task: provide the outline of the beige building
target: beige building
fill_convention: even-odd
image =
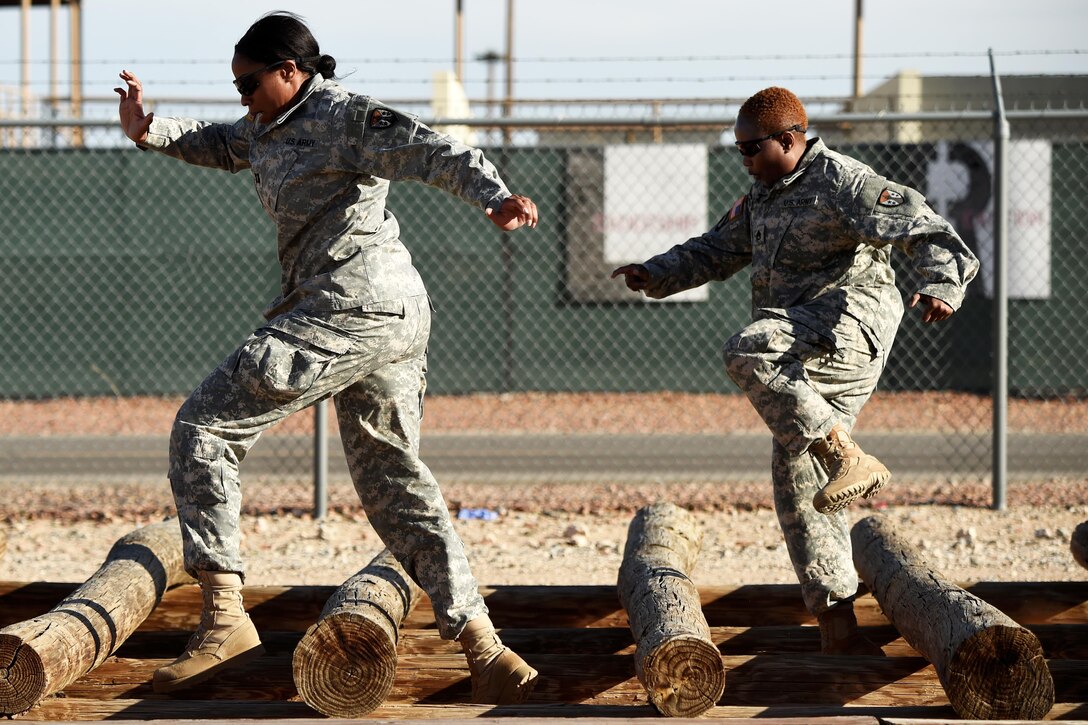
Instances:
[[[923,76],[913,71],[903,71],[859,99],[846,102],[843,111],[856,114],[948,114],[942,118],[930,121],[892,120],[887,122],[835,123],[835,136],[850,141],[891,141],[903,143],[915,143],[948,138],[951,116],[968,112],[991,114],[994,107],[993,80],[988,76]],[[1079,138],[1088,136],[1084,115],[1079,118],[1062,115],[1070,110],[1088,113],[1088,75],[1012,75],[1001,77],[1001,89],[1006,112],[1010,115],[1010,130],[1012,137],[1063,137],[1072,134]],[[988,117],[965,123],[957,120],[954,130],[959,137],[990,137],[993,133],[993,120]],[[1024,117],[1035,112],[1043,112],[1039,118]]]

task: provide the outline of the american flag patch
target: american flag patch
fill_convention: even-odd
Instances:
[[[741,214],[743,210],[744,203],[746,199],[746,195],[742,195],[734,204],[731,208],[728,214],[728,219],[731,221]]]

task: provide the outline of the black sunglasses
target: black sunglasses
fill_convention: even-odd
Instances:
[[[788,132],[796,131],[803,132],[804,130],[803,126],[798,123],[792,126],[756,139],[734,142],[740,154],[745,157],[753,157],[759,153],[762,149],[761,142],[774,138]]]
[[[248,96],[253,94],[260,85],[259,75],[269,70],[275,69],[288,61],[286,59],[268,65],[262,68],[242,75],[234,79],[233,83],[239,93],[243,96]]]

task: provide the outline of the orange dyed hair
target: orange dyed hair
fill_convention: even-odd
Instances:
[[[738,116],[754,121],[761,129],[770,132],[799,125],[803,131],[808,129],[807,115],[802,103],[794,93],[782,87],[769,87],[758,92],[746,100],[739,110]]]

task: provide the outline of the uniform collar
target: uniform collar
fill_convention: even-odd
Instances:
[[[807,147],[805,152],[799,161],[796,169],[792,172],[776,182],[776,186],[787,186],[791,184],[804,173],[818,155],[820,155],[827,147],[819,137],[814,137],[806,142]]]
[[[764,198],[777,191],[788,187],[801,177],[817,157],[826,151],[827,147],[819,137],[815,137],[806,141],[806,150],[800,159],[795,170],[778,180],[770,188],[759,184],[755,184],[753,190],[754,197]]]
[[[262,134],[285,123],[296,110],[305,103],[308,98],[316,91],[329,83],[319,73],[315,73],[312,77],[308,79],[300,89],[296,102],[286,109],[278,116],[268,123],[258,123],[257,131],[258,135]]]
[[[301,88],[298,96],[298,100],[269,124],[273,126],[282,125],[293,113],[298,108],[302,105],[315,90],[323,84],[324,80],[320,73],[315,73]]]

